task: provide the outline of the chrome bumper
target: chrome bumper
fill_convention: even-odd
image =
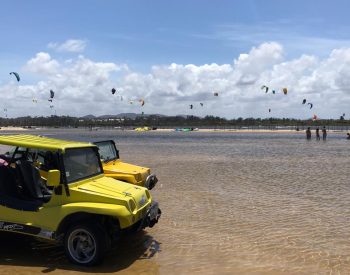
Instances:
[[[160,210],[157,202],[153,202],[147,211],[146,215],[144,217],[141,221],[139,228],[139,230],[141,230],[147,227],[148,227],[152,228],[158,221],[160,218],[161,214],[161,210]]]

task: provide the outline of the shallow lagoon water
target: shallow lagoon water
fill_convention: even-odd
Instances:
[[[30,238],[20,238],[12,236],[0,237],[9,250],[2,250],[0,254],[1,271],[28,274],[40,272],[59,274],[64,270],[68,274],[85,272],[100,273],[118,272],[126,274],[276,274],[284,273],[293,274],[346,274],[350,273],[350,164],[349,160],[350,144],[341,134],[330,134],[327,141],[306,141],[303,134],[204,133],[200,132],[180,133],[152,132],[61,130],[37,130],[33,133],[74,140],[92,140],[115,139],[123,161],[150,167],[159,176],[159,182],[152,194],[159,201],[163,214],[159,223],[153,228],[122,240],[118,249],[109,253],[103,266],[88,269],[71,266],[65,259],[60,249],[36,241]]]

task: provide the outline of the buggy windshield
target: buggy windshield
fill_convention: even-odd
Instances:
[[[68,183],[69,183],[87,178],[100,174],[103,172],[99,158],[97,153],[94,148],[79,148],[75,149],[67,149],[63,157],[66,178]]]
[[[102,161],[106,162],[118,159],[119,157],[118,150],[117,150],[113,141],[101,141],[103,142],[98,142],[94,143],[98,146],[99,150],[99,153]]]

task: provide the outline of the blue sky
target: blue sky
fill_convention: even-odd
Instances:
[[[244,1],[163,1],[99,1],[95,0],[75,1],[39,1],[30,1],[2,2],[0,12],[0,73],[4,75],[13,70],[22,72],[25,64],[39,52],[48,52],[52,58],[60,62],[70,59],[76,59],[79,53],[96,62],[111,62],[117,64],[125,64],[135,73],[150,74],[152,66],[168,65],[172,63],[201,65],[214,63],[221,64],[232,64],[242,53],[246,53],[265,42],[276,42],[283,46],[284,59],[280,62],[296,59],[304,55],[310,55],[326,59],[334,49],[350,47],[350,18],[348,14],[350,6],[349,1],[283,1],[279,0],[257,1],[250,0]],[[80,53],[68,51],[54,51],[52,47],[47,47],[49,43],[61,44],[70,39],[83,40],[86,45]],[[27,77],[23,77],[23,84],[34,84],[43,77],[30,73]],[[0,85],[6,82],[1,76]]]
[[[2,2],[0,13],[1,38],[0,50],[2,59],[26,60],[39,50],[46,50],[46,45],[52,41],[63,41],[69,38],[85,39],[90,42],[86,54],[92,58],[120,62],[127,62],[145,70],[152,64],[184,63],[202,64],[215,62],[220,63],[230,62],[240,53],[259,43],[267,41],[290,42],[291,46],[285,45],[290,55],[294,56],[301,53],[313,53],[308,45],[300,45],[305,38],[324,39],[324,44],[315,49],[318,54],[328,54],[331,46],[344,40],[348,43],[350,22],[348,1],[215,1],[90,1],[40,1],[16,1],[16,5],[10,1]]]

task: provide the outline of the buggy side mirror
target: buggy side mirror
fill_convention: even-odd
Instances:
[[[54,187],[59,186],[60,182],[60,171],[58,170],[50,170],[48,171],[47,180],[47,186]]]

